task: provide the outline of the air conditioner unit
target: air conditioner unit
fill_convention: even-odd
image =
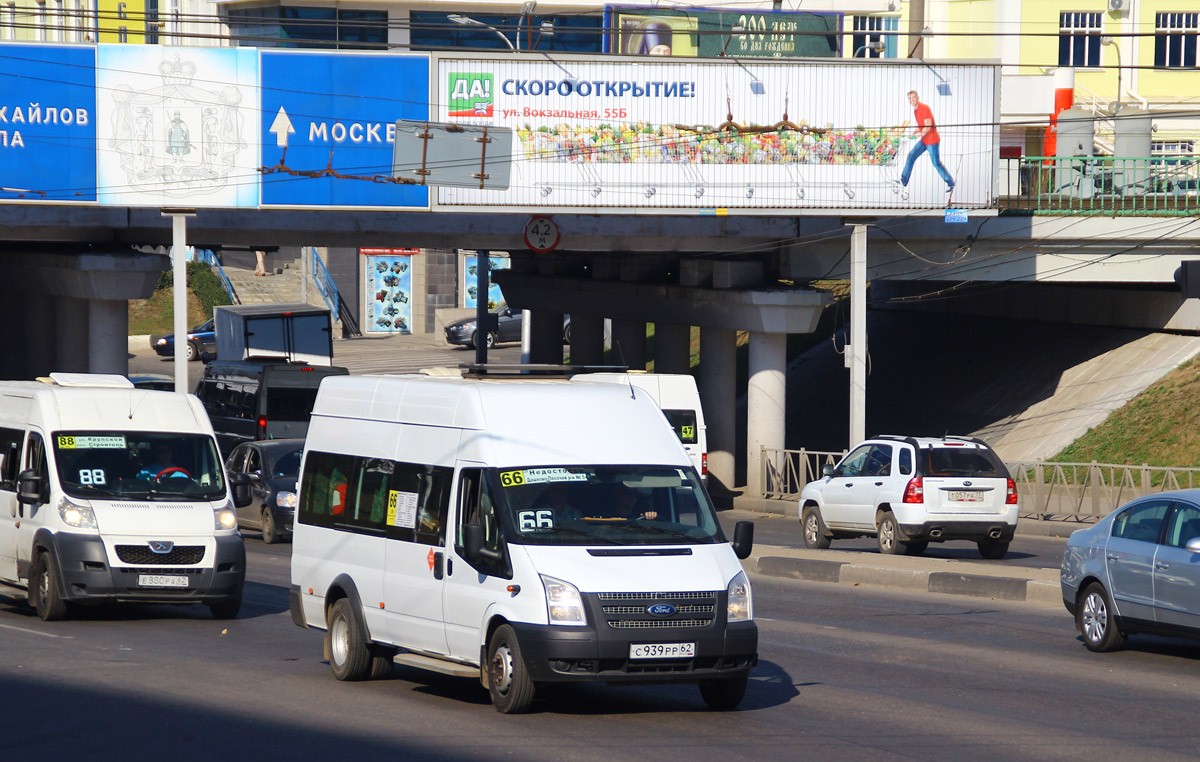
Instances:
[[[1118,14],[1122,14],[1126,12],[1128,8],[1128,4],[1129,0],[1107,0],[1108,13]]]

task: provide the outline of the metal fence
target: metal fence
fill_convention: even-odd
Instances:
[[[1016,485],[1023,518],[1091,523],[1104,516],[1124,503],[1136,498],[1168,490],[1200,487],[1200,468],[1168,467],[1141,465],[1091,463],[1060,463],[1037,460],[1015,462],[1006,464]],[[764,449],[760,458],[762,497],[785,500],[797,500],[805,484],[820,477],[823,465],[836,463],[846,452]]]
[[[1118,157],[1104,156],[1080,156],[1076,157],[1025,157],[1002,160],[999,189],[1000,209],[1040,214],[1182,216],[1194,214],[1200,209],[1200,160],[1193,156]]]

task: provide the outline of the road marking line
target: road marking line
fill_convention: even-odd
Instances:
[[[73,637],[43,632],[9,625],[4,625],[0,624],[0,628],[13,630],[46,637],[66,639],[73,639]]]

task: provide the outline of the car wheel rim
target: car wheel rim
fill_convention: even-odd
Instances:
[[[347,621],[343,618],[339,616],[333,622],[330,630],[331,646],[331,655],[335,664],[340,665],[345,663],[347,659],[349,651],[349,627]]]
[[[885,521],[880,525],[879,532],[879,541],[881,546],[886,549],[890,549],[895,541],[893,527],[889,521]]]
[[[491,669],[491,683],[501,695],[508,692],[512,682],[512,656],[507,644],[500,644],[492,658]]]
[[[816,543],[818,539],[818,531],[816,517],[811,513],[806,517],[805,528],[805,537],[809,544],[811,545]]]
[[[48,571],[44,566],[38,578],[38,589],[39,603],[43,603],[48,599],[49,589],[49,576]]]
[[[1105,635],[1107,624],[1107,607],[1102,597],[1094,593],[1087,596],[1084,607],[1082,616],[1084,636],[1089,642],[1096,643],[1102,641]]]

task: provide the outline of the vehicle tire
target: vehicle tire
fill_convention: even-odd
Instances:
[[[982,558],[990,560],[998,560],[1004,558],[1008,551],[1011,542],[999,540],[988,539],[979,541],[977,545]]]
[[[804,510],[802,522],[803,538],[806,547],[810,549],[825,549],[829,547],[831,539],[828,534],[820,514],[819,509],[814,506],[810,506]]]
[[[217,620],[231,620],[236,618],[239,612],[242,601],[242,595],[240,589],[237,594],[230,598],[216,602],[207,604],[213,618]]]
[[[512,626],[505,624],[496,629],[490,640],[488,649],[489,689],[492,701],[497,711],[506,714],[517,714],[527,712],[534,698],[535,688],[524,663],[519,644]]]
[[[1076,624],[1087,648],[1095,652],[1106,652],[1120,649],[1125,645],[1126,635],[1118,629],[1110,597],[1100,583],[1094,582],[1085,588],[1076,607]]]
[[[877,541],[878,549],[881,554],[896,555],[904,552],[906,544],[900,540],[901,534],[893,513],[889,512],[883,515],[880,521],[877,532]]]
[[[748,684],[748,676],[744,675],[736,678],[725,678],[700,682],[698,686],[703,700],[710,709],[717,710],[730,710],[736,708],[743,698]]]
[[[563,337],[563,343],[569,346],[571,338],[571,328],[569,324],[564,328]]]
[[[59,574],[52,554],[48,551],[43,551],[38,556],[31,569],[29,584],[30,599],[40,619],[44,621],[57,621],[65,618],[68,612],[67,602],[61,597],[59,583]]]
[[[926,541],[914,541],[906,544],[904,554],[911,556],[919,556],[923,554],[927,548],[929,543]]]
[[[274,544],[279,542],[281,537],[272,512],[269,507],[263,507],[260,524],[262,535],[262,539],[265,544]]]
[[[326,635],[326,650],[329,655],[330,665],[336,679],[343,681],[358,681],[366,679],[370,675],[372,656],[365,642],[365,635],[349,599],[343,598],[335,602],[330,611]]]
[[[487,332],[485,339],[485,345],[489,350],[496,345],[497,341],[497,337],[496,333],[492,332]]]
[[[472,333],[471,338],[467,345],[467,347],[471,349],[475,349],[477,347],[478,331]]]
[[[186,346],[186,361],[194,361],[199,359],[199,354],[200,354],[198,346],[193,342],[188,342]]]

